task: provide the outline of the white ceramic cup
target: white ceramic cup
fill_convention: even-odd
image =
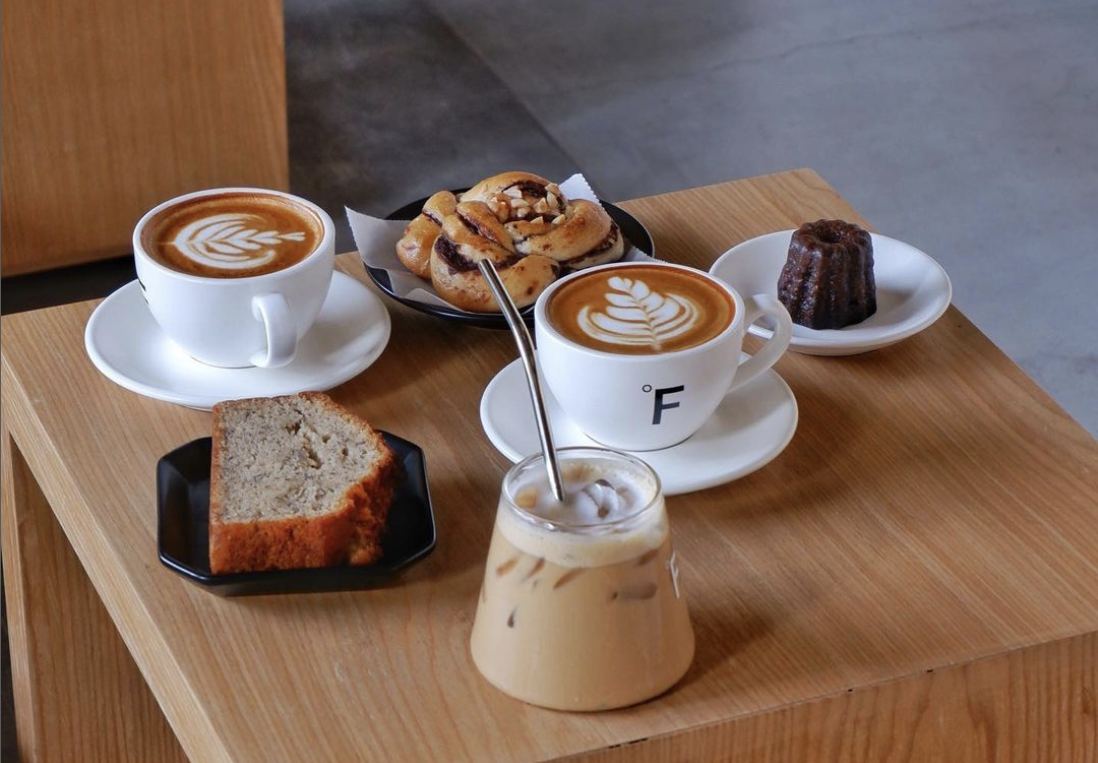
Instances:
[[[638,263],[615,263],[574,273],[554,283],[540,296],[535,305],[535,329],[538,365],[543,379],[564,411],[583,432],[602,445],[623,450],[640,451],[663,449],[682,442],[699,430],[717,409],[725,395],[757,378],[778,360],[790,344],[792,325],[788,312],[775,296],[766,294],[743,297],[727,283],[702,271],[662,262]],[[654,354],[625,354],[587,347],[564,336],[549,320],[547,307],[554,294],[571,282],[602,270],[639,267],[650,268],[677,268],[691,272],[727,294],[735,305],[730,324],[706,342],[684,349]],[[762,349],[752,357],[740,360],[745,328],[764,317],[770,317],[777,328]]]
[[[213,366],[233,368],[255,366],[269,368],[284,366],[293,360],[299,342],[315,321],[329,290],[335,263],[335,228],[330,216],[312,202],[278,191],[248,188],[218,188],[186,194],[162,203],[145,214],[134,229],[133,244],[137,276],[150,311],[163,332],[194,359]],[[146,226],[164,210],[196,199],[225,194],[237,194],[279,197],[315,216],[323,228],[318,245],[301,260],[281,270],[245,277],[219,277],[182,272],[158,261],[143,247],[142,236]],[[274,241],[281,232],[259,231],[260,240]]]

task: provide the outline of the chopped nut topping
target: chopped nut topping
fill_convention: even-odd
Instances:
[[[557,195],[549,191],[546,196],[546,200],[549,206],[553,207],[555,209],[559,209],[560,205],[560,201]]]
[[[534,211],[544,214],[549,212],[549,206],[545,199],[539,199],[534,205]]]
[[[516,187],[511,187],[504,190],[503,194],[515,199],[522,197],[522,192],[520,188]]]
[[[553,183],[549,183],[546,187],[547,192],[553,194],[557,196],[561,196],[560,188],[557,184]]]
[[[529,207],[530,203],[524,199],[520,198],[510,199],[510,206],[517,209],[518,208]]]
[[[566,218],[564,214],[560,214],[552,220],[552,224],[557,225],[565,221]]]

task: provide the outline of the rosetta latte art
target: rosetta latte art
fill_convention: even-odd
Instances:
[[[604,311],[583,307],[578,316],[578,324],[582,331],[595,340],[625,346],[644,345],[660,351],[663,344],[694,329],[700,318],[700,309],[688,298],[675,294],[661,294],[654,291],[642,280],[614,276],[608,279],[609,292],[604,295],[608,305]]]
[[[228,213],[203,218],[184,227],[171,243],[185,257],[206,267],[235,270],[260,267],[272,261],[277,254],[277,248],[285,242],[302,242],[305,238],[305,232],[280,232],[272,230],[261,230],[264,220],[261,216],[244,213]]]

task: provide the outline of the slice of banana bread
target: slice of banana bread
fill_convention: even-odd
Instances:
[[[209,522],[210,569],[215,574],[234,572],[372,563],[381,557],[381,537],[400,466],[394,454],[369,423],[345,409],[323,393],[306,392],[295,395],[227,401],[214,406]]]

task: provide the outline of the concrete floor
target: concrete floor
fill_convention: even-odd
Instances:
[[[805,0],[693,0],[679,4],[559,1],[536,8],[520,5],[502,14],[497,4],[461,0],[444,3],[285,0],[292,189],[342,219],[344,205],[377,215],[443,187],[457,187],[502,169],[528,169],[556,178],[581,168],[604,199],[624,199],[802,166],[815,168],[882,233],[910,242],[941,262],[953,279],[955,304],[1090,432],[1098,436],[1098,220],[1098,6],[1094,2],[933,0],[902,8],[860,0],[841,0],[823,7]],[[125,259],[64,274],[4,281],[3,312],[108,293],[134,276]],[[11,758],[10,691],[5,679],[4,761]],[[338,239],[342,250],[353,248],[345,224]]]
[[[343,205],[378,214],[444,187],[456,187],[503,168],[528,168],[556,177],[580,167],[605,199],[624,199],[802,166],[813,167],[871,221],[878,231],[915,245],[942,263],[953,279],[955,304],[1090,432],[1098,436],[1098,260],[1093,245],[1098,229],[1098,6],[1092,1],[927,2],[901,9],[864,0],[843,0],[823,8],[804,0],[696,0],[679,4],[562,1],[512,14],[490,13],[495,6],[469,0],[425,6],[400,2],[373,3],[367,12],[355,0],[287,1],[293,188],[339,214]]]

